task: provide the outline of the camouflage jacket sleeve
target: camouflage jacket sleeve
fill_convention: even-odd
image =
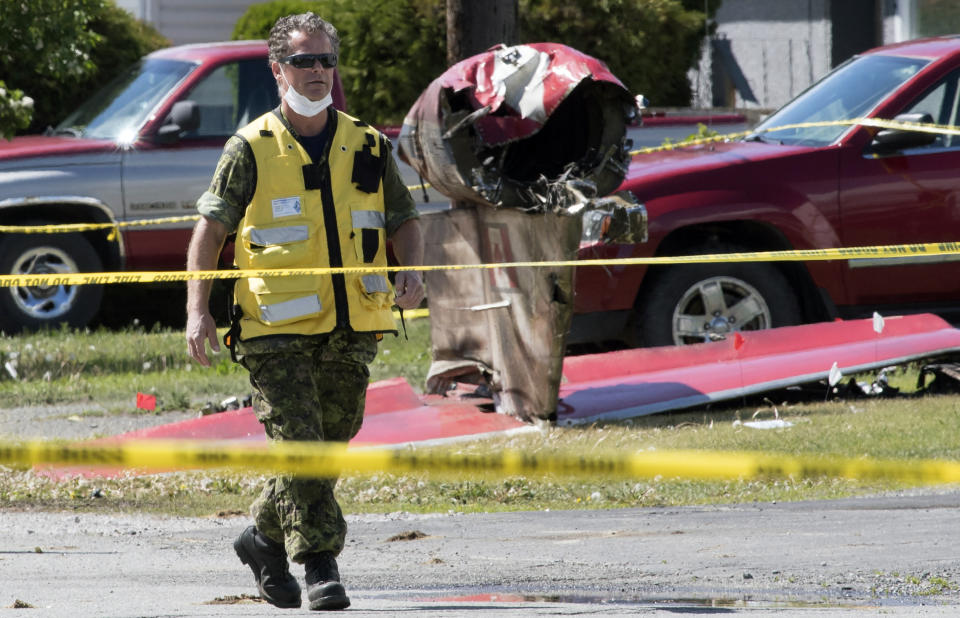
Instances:
[[[387,138],[389,153],[383,179],[383,184],[386,219],[386,231],[389,238],[402,223],[419,216],[413,199],[400,174],[398,166],[392,152],[393,148],[392,144]]]
[[[243,217],[246,207],[252,199],[257,184],[257,169],[252,150],[246,140],[234,135],[228,140],[220,157],[209,188],[198,200],[197,209],[200,214],[223,223],[230,231],[234,231]]]

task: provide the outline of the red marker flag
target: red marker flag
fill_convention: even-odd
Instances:
[[[137,392],[136,399],[136,409],[155,410],[157,401],[156,396]]]

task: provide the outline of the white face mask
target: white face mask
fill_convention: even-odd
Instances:
[[[332,96],[330,92],[322,99],[318,101],[314,101],[300,94],[289,82],[281,69],[281,75],[287,85],[287,89],[283,96],[283,98],[294,112],[305,117],[312,117],[319,114],[332,104]]]

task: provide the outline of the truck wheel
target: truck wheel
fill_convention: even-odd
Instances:
[[[103,293],[102,285],[30,285],[0,288],[0,330],[8,334],[48,327],[56,327],[64,323],[75,328],[86,326],[99,309]],[[101,271],[102,267],[101,259],[86,239],[81,234],[57,234],[47,235],[25,234],[4,235],[0,241],[0,274],[52,274]]]
[[[770,263],[712,263],[669,266],[656,274],[651,287],[636,307],[637,333],[642,346],[682,345],[720,340],[737,331],[747,331],[799,324],[802,320],[798,299],[784,275]],[[708,253],[740,252],[744,249],[723,247],[712,249]]]

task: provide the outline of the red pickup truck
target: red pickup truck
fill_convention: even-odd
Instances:
[[[647,207],[649,241],[634,245],[581,245],[580,258],[641,257],[927,243],[956,243],[960,238],[960,136],[832,123],[865,117],[960,126],[960,39],[953,36],[902,43],[867,51],[843,64],[768,118],[744,139],[635,156],[621,189],[628,189]],[[951,319],[960,307],[960,279],[957,275],[957,254],[799,262],[724,263],[579,269],[573,330],[569,342],[620,339],[646,346],[693,343],[722,338],[732,332],[831,319],[869,316],[873,313],[934,312]]]
[[[225,140],[239,127],[279,104],[276,85],[267,61],[267,46],[263,40],[173,47],[152,53],[118,77],[45,135],[25,136],[0,143],[0,225],[36,225],[70,223],[107,223],[193,215],[196,200],[207,188]],[[106,231],[59,234],[0,234],[0,272],[18,274],[131,270],[182,270],[192,221],[125,228],[115,239]],[[62,323],[83,327],[98,312],[103,287],[89,286],[25,286],[0,289],[0,330],[10,332]],[[344,95],[338,80],[333,91],[334,105],[344,110]]]

